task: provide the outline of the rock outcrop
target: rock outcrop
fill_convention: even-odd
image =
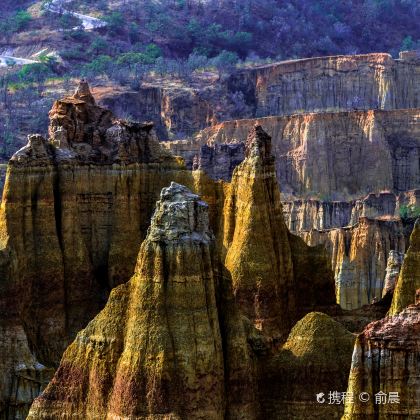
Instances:
[[[282,349],[270,360],[262,365],[260,379],[260,393],[262,402],[263,418],[274,419],[278,418],[289,419],[331,419],[339,417],[344,412],[344,405],[328,404],[328,393],[332,390],[346,390],[355,336],[345,329],[342,325],[323,313],[312,312],[296,323]],[[317,401],[317,395],[322,393],[323,403]]]
[[[410,239],[410,245],[406,254],[404,260],[396,286],[390,310],[390,315],[395,315],[401,312],[406,307],[415,302],[416,291],[420,288],[420,220],[418,218]]]
[[[387,295],[393,295],[394,291],[399,275],[404,258],[404,253],[393,250],[391,250],[388,255],[385,278],[382,293],[383,299]]]
[[[282,115],[302,112],[359,109],[392,109],[415,108],[420,106],[419,69],[420,61],[411,59],[393,60],[389,54],[367,54],[363,55],[320,57],[287,61],[243,70],[232,76],[227,82],[229,90],[243,92],[248,106],[252,108],[254,116]]]
[[[28,144],[16,153],[9,162],[0,213],[0,265],[2,298],[0,302],[0,324],[4,334],[0,340],[0,354],[6,355],[0,363],[1,374],[0,399],[6,412],[19,399],[23,410],[27,409],[32,399],[43,388],[46,376],[43,366],[49,369],[57,366],[64,350],[77,334],[103,307],[112,288],[127,281],[133,274],[139,247],[146,234],[155,203],[163,186],[185,176],[190,181],[190,173],[184,170],[180,161],[161,148],[152,129],[152,124],[138,124],[115,120],[112,114],[96,105],[87,85],[82,82],[74,96],[57,101],[50,113],[50,140],[37,135],[29,136]],[[18,378],[18,386],[14,381],[26,370],[27,383]]]
[[[210,126],[214,121],[215,115],[214,108],[207,98],[207,92],[212,89],[211,84],[207,86],[205,82],[202,88],[179,85],[172,81],[166,84],[150,83],[140,87],[139,91],[109,92],[104,93],[98,92],[98,100],[101,105],[111,110],[118,116],[142,121],[146,120],[153,121],[160,139],[166,139],[174,137],[181,138],[191,135],[206,127]]]
[[[0,340],[0,354],[11,354],[1,363],[2,375],[0,400],[4,410],[10,410],[12,400],[10,392],[16,372],[25,364],[32,378],[46,377],[58,364],[64,350],[77,334],[104,307],[111,289],[125,282],[133,275],[140,246],[146,236],[155,203],[162,187],[173,181],[182,182],[201,195],[209,204],[209,223],[217,238],[217,247],[224,263],[228,256],[236,287],[230,296],[250,318],[247,329],[259,328],[263,337],[276,345],[284,340],[295,322],[310,311],[334,306],[334,283],[328,259],[322,247],[311,248],[287,231],[282,214],[273,158],[270,152],[270,138],[259,129],[248,145],[248,157],[242,164],[243,178],[239,171],[234,183],[216,182],[200,170],[187,171],[180,160],[160,147],[150,123],[134,123],[118,120],[106,110],[96,105],[87,85],[82,83],[74,96],[56,102],[50,113],[50,136],[48,140],[39,135],[31,135],[27,145],[13,156],[9,164],[0,215],[2,294],[0,324],[5,326],[5,339]],[[272,249],[268,255],[252,254],[266,238],[271,238]],[[27,410],[30,400],[44,387],[43,378],[40,385],[32,386],[21,412]],[[241,386],[232,361],[231,386]],[[263,223],[259,223],[259,215],[247,211],[247,199],[251,208],[262,212]],[[226,345],[233,359],[243,359],[235,353],[235,345]],[[236,405],[235,395],[243,395],[242,391],[228,393],[228,398]],[[223,331],[234,331],[241,322],[235,322],[235,326],[226,326]],[[254,277],[258,264],[264,269],[259,277]],[[250,253],[256,264],[249,264],[245,257]],[[250,276],[240,267],[241,263],[249,270]],[[257,227],[254,233],[248,231],[249,227]],[[271,285],[276,287],[274,295],[270,290]],[[253,182],[253,189],[249,192],[249,182]],[[240,238],[249,237],[243,245]],[[23,343],[18,351],[16,343]],[[12,302],[13,310],[7,308]]]
[[[271,139],[260,126],[255,126],[249,133],[246,145],[246,159],[233,171],[232,182],[227,186],[224,210],[224,226],[223,247],[225,251],[225,263],[232,276],[234,293],[242,312],[268,337],[276,341],[282,341],[294,323],[304,314],[319,305],[334,305],[334,299],[331,272],[328,271],[328,263],[319,248],[310,249],[298,238],[290,235],[284,222],[274,164],[275,160],[271,152]]]
[[[65,353],[55,377],[42,395],[34,403],[27,419],[46,419],[73,418],[78,419],[117,418],[186,418],[190,419],[255,418],[253,379],[254,375],[243,324],[233,306],[229,280],[224,274],[216,252],[214,237],[208,227],[208,205],[182,185],[172,183],[170,187],[163,189],[146,238],[141,247],[134,276],[129,282],[114,289],[104,310],[80,333]]]
[[[392,251],[400,253],[405,253],[405,240],[401,220],[387,220],[360,218],[358,223],[351,227],[333,229],[322,231],[314,230],[300,233],[307,244],[314,245],[323,244],[331,257],[332,265],[335,275],[336,289],[336,298],[341,307],[349,310],[359,308],[381,298],[383,294],[389,256]]]
[[[284,215],[287,226],[293,232],[297,233],[312,230],[310,229],[323,230],[344,227],[353,226],[358,223],[360,218],[365,217],[372,219],[381,218],[391,218],[396,216],[398,198],[396,194],[388,192],[383,192],[376,194],[372,193],[360,199],[347,201],[326,201],[302,198],[282,201]]]
[[[173,147],[169,143],[166,147],[183,156],[188,167],[199,161],[199,168],[214,179],[227,178],[232,166],[231,151],[226,145],[238,151],[245,142],[248,130],[258,122],[272,137],[272,149],[276,159],[276,170],[283,199],[283,210],[288,228],[312,245],[322,243],[335,243],[328,247],[335,271],[336,281],[345,295],[350,294],[359,296],[346,302],[343,297],[340,301],[344,308],[359,308],[375,297],[380,298],[385,278],[386,259],[390,250],[404,253],[411,224],[397,222],[406,208],[415,213],[418,205],[417,194],[420,169],[418,161],[420,130],[419,109],[402,109],[317,113],[244,120],[228,121],[202,131],[193,141],[186,141]],[[360,239],[352,236],[358,236],[366,218],[373,220],[367,232],[379,231],[373,225],[380,226],[385,231],[366,238],[365,245],[361,246]],[[347,261],[351,244],[356,244],[351,262]],[[364,291],[364,285],[371,285],[374,277],[375,286]],[[352,289],[356,284],[361,287],[355,295]],[[342,237],[342,246],[338,245],[337,239]],[[383,236],[390,245],[384,246]],[[356,269],[354,265],[356,261],[358,266],[364,269]],[[218,162],[223,162],[222,170]]]
[[[420,403],[417,392],[420,388],[420,300],[415,304],[411,305],[398,314],[373,323],[367,326],[363,333],[358,336],[354,349],[349,381],[348,391],[354,395],[354,400],[346,404],[343,420],[396,419],[415,419],[420,417]],[[369,393],[369,398],[364,394],[364,402],[359,399],[360,393]]]
[[[396,193],[418,188],[420,171],[418,162],[420,138],[419,109],[405,109],[384,111],[356,111],[269,117],[255,120],[242,120],[228,121],[202,131],[196,138],[196,143],[211,145],[216,144],[245,142],[249,130],[257,123],[272,137],[273,153],[276,158],[276,168],[280,185],[283,193],[290,193],[300,198],[318,195],[328,200],[357,199],[371,192],[390,191]]]

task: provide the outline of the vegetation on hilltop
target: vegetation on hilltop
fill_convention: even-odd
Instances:
[[[44,92],[49,80],[59,79],[62,83],[72,77],[107,78],[114,84],[137,89],[145,75],[168,76],[190,80],[195,70],[217,71],[220,77],[232,71],[236,66],[287,59],[326,55],[377,52],[389,52],[395,56],[402,50],[420,48],[420,3],[416,0],[351,0],[344,2],[340,0],[166,0],[154,1],[117,0],[65,1],[63,7],[67,10],[102,18],[108,26],[92,31],[84,30],[79,19],[66,13],[59,14],[49,11],[47,7],[51,0],[34,1],[26,0],[3,0],[0,4],[0,52],[18,50],[17,55],[29,57],[41,48],[59,55],[37,55],[39,63],[17,66],[11,61],[9,67],[0,69],[0,141],[0,157],[7,158],[15,148],[13,137],[17,129],[29,124],[28,131],[44,131],[46,122],[25,114],[39,106],[46,107],[50,106],[52,95]],[[238,108],[243,106],[243,99],[238,97]],[[25,118],[21,112],[16,112],[17,108],[24,110]]]

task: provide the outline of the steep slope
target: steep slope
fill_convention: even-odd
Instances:
[[[338,300],[345,309],[358,308],[381,296],[385,278],[385,270],[389,251],[403,252],[407,247],[407,227],[399,222],[399,213],[403,214],[404,208],[415,208],[418,204],[416,198],[419,187],[419,109],[407,110],[334,112],[228,121],[202,131],[195,139],[173,144],[165,143],[165,147],[183,156],[188,165],[197,166],[214,179],[231,179],[235,167],[244,155],[244,145],[248,130],[255,124],[261,124],[273,138],[273,153],[276,157],[276,171],[284,200],[283,210],[287,226],[311,245],[323,244],[327,246],[335,273]]]
[[[335,419],[343,413],[344,405],[328,404],[328,391],[345,389],[347,385],[348,373],[351,363],[351,358],[355,337],[340,324],[323,313],[312,312],[297,322],[280,352],[261,368],[260,383],[260,389],[264,418],[307,419]],[[317,402],[316,394],[323,392],[325,404]]]
[[[284,115],[300,112],[349,110],[350,109],[384,109],[415,108],[420,106],[419,71],[420,60],[393,60],[390,54],[373,54],[346,56],[319,57],[300,60],[292,60],[259,67],[249,70],[244,70],[232,76],[229,82],[231,88],[245,92],[248,104],[254,107],[254,116]]]
[[[252,398],[252,368],[248,354],[245,334],[239,318],[229,307],[232,301],[218,292],[229,279],[223,276],[215,248],[214,238],[208,227],[208,206],[185,187],[172,183],[170,187],[163,189],[147,236],[140,249],[135,274],[129,282],[113,290],[106,307],[78,336],[65,353],[56,375],[44,393],[34,403],[28,419],[53,419],[70,417],[80,419],[127,417],[138,419],[147,418],[207,418],[220,419],[232,413],[232,407],[226,399],[226,391],[235,392],[230,386],[230,374],[235,375],[232,383],[242,394],[241,418],[254,418],[251,401],[246,401],[247,396]],[[235,345],[233,350],[240,359],[231,358],[232,338]],[[224,321],[220,324],[220,311],[224,312]]]
[[[64,350],[78,332],[103,308],[111,288],[128,280],[133,273],[140,243],[145,236],[155,202],[163,185],[188,173],[183,168],[180,161],[161,149],[150,124],[129,124],[115,119],[108,111],[96,106],[86,84],[82,83],[74,96],[56,102],[51,112],[50,139],[35,135],[29,136],[28,144],[14,155],[9,163],[0,214],[1,276],[0,325],[4,333],[0,339],[1,368],[0,395],[2,415],[15,409],[24,414],[34,397],[41,391],[53,367],[57,366]]]
[[[420,415],[420,402],[418,398],[418,391],[420,387],[420,366],[418,362],[420,355],[420,293],[418,293],[416,304],[411,305],[398,314],[370,324],[366,328],[363,333],[359,335],[355,344],[349,381],[348,392],[352,392],[355,396],[353,404],[349,401],[346,405],[343,420],[396,419],[417,419]],[[369,393],[369,400],[362,402],[358,397],[361,392]],[[393,395],[398,397],[398,401],[390,401]]]
[[[273,152],[276,158],[276,168],[280,185],[283,193],[291,193],[300,198],[317,195],[323,197],[328,197],[326,201],[342,199],[348,200],[352,198],[358,199],[372,192],[377,193],[384,190],[399,192],[419,188],[419,165],[418,160],[420,136],[419,109],[405,109],[384,111],[358,111],[323,113],[270,117],[257,119],[228,121],[202,131],[196,138],[198,154],[200,146],[206,144],[245,142],[249,129],[258,122],[272,138]]]
[[[330,112],[364,110],[394,110],[420,107],[420,59],[402,54],[400,59],[395,60],[388,54],[373,54],[329,56],[283,61],[257,67],[240,69],[231,73],[225,80],[219,81],[216,75],[212,77],[192,77],[192,80],[181,82],[178,78],[150,80],[145,81],[139,91],[127,90],[120,92],[108,92],[102,95],[100,99],[102,104],[108,107],[118,115],[130,115],[135,118],[149,119],[155,123],[161,139],[167,139],[172,137],[181,138],[194,135],[199,130],[219,122],[227,120],[319,112],[325,113]]]
[[[318,260],[325,263],[324,272],[313,264],[311,268],[305,266],[304,260],[310,260],[316,250],[312,250],[296,238],[290,238],[284,222],[274,164],[274,158],[271,153],[271,139],[258,124],[249,133],[246,144],[246,159],[233,171],[232,182],[227,186],[224,210],[224,230],[223,245],[226,254],[225,263],[232,276],[234,292],[241,309],[268,338],[281,341],[298,318],[298,313],[313,305],[330,305],[334,304],[332,280],[326,261],[320,254]],[[303,277],[312,275],[311,281]],[[305,295],[301,294],[306,287]]]
[[[358,223],[350,227],[333,229],[321,231],[315,230],[300,233],[307,244],[314,245],[323,244],[330,254],[336,282],[336,299],[342,308],[351,310],[376,301],[382,297],[385,282],[387,263],[391,251],[405,253],[405,240],[401,220],[376,220],[363,217],[359,219]]]
[[[395,315],[399,313],[407,306],[415,302],[416,291],[420,288],[420,220],[418,218],[410,239],[410,245],[406,254],[396,286],[390,310],[390,315]]]

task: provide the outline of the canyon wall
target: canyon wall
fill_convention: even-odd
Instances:
[[[328,197],[327,201],[353,198],[357,199],[366,194],[385,190],[400,192],[418,188],[420,183],[419,153],[420,141],[420,112],[417,108],[407,110],[373,111],[359,111],[297,115],[281,117],[270,117],[253,120],[237,120],[225,122],[204,130],[197,135],[196,142],[207,145],[244,142],[249,130],[257,121],[273,139],[273,153],[276,158],[276,168],[282,193],[289,193],[299,196],[315,196]]]
[[[395,315],[401,312],[406,307],[411,304],[415,303],[416,296],[416,292],[420,287],[420,219],[417,219],[414,229],[411,235],[409,248],[404,259],[399,278],[396,285],[390,310],[390,315]]]
[[[420,415],[420,403],[417,392],[420,388],[420,302],[418,298],[417,304],[412,304],[398,314],[370,324],[366,328],[358,337],[354,349],[348,387],[348,391],[354,395],[354,400],[346,403],[343,420],[396,419],[417,419]],[[357,397],[363,392],[369,394],[369,399],[363,402]]]
[[[388,261],[391,251],[404,254],[405,250],[405,241],[401,220],[389,220],[371,219],[363,217],[352,227],[324,230],[312,230],[300,233],[307,244],[312,245],[323,244],[331,256],[332,264],[335,275],[336,291],[336,298],[341,307],[349,310],[361,307],[375,300],[379,300],[382,296],[384,287]]]
[[[283,115],[301,112],[346,110],[351,109],[391,109],[416,108],[420,106],[420,60],[393,60],[389,54],[367,54],[363,55],[322,57],[286,61],[240,71],[228,80],[229,90],[245,92],[248,105],[253,106],[254,116]]]
[[[153,210],[161,189],[174,181],[182,182],[202,196],[208,203],[209,224],[217,239],[215,243],[222,259],[231,268],[233,277],[232,298],[243,312],[250,316],[249,326],[257,330],[272,348],[280,345],[296,321],[311,310],[335,310],[334,283],[328,259],[322,247],[309,248],[301,239],[289,234],[283,219],[271,147],[271,138],[259,128],[253,128],[248,144],[249,158],[235,169],[234,183],[215,182],[202,171],[188,171],[181,161],[161,147],[150,123],[134,123],[116,119],[110,112],[96,105],[86,83],[82,82],[74,96],[57,100],[50,113],[49,140],[37,135],[29,136],[27,145],[16,153],[9,162],[0,215],[2,293],[0,325],[6,333],[0,343],[0,353],[5,355],[0,364],[2,379],[0,389],[1,415],[8,416],[12,409],[25,414],[31,401],[44,387],[52,370],[57,367],[64,350],[77,334],[104,307],[111,289],[126,282],[134,273],[140,246],[147,234]],[[260,277],[255,277],[255,266],[244,269],[247,252],[252,254],[262,239],[272,236],[272,252],[255,263],[265,267]],[[247,210],[247,202],[264,213],[264,223]],[[280,309],[272,323],[264,299],[269,296],[268,307]],[[241,238],[250,226],[258,227],[242,245]],[[285,289],[291,296],[286,309],[283,305]],[[267,293],[273,284],[278,292],[272,296]],[[255,183],[251,195],[247,190],[249,182]]]
[[[405,56],[396,61],[388,54],[366,54],[362,55],[324,57],[285,61],[257,67],[241,69],[235,72],[223,81],[209,75],[197,75],[187,82],[179,79],[160,79],[144,82],[138,91],[108,92],[98,92],[98,100],[117,115],[124,118],[128,116],[141,121],[154,121],[160,139],[180,138],[192,135],[202,129],[218,122],[239,118],[251,118],[313,112],[333,112],[351,110],[399,109],[420,107],[420,60]]]
[[[417,211],[420,180],[419,154],[420,148],[420,115],[418,109],[381,111],[356,111],[271,117],[249,120],[228,121],[202,131],[195,138],[173,146],[167,141],[166,148],[182,155],[188,166],[198,167],[215,179],[228,179],[232,167],[240,159],[248,130],[256,123],[261,124],[273,138],[273,153],[276,157],[276,170],[283,201],[283,211],[288,228],[303,238],[311,245],[324,244],[329,252],[335,273],[337,289],[337,300],[345,309],[354,309],[382,296],[387,261],[390,251],[404,252],[407,246],[411,223],[399,221],[400,214]]]

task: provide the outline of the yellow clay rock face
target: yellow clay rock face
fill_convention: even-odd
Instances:
[[[114,289],[104,310],[80,333],[65,353],[55,377],[41,397],[36,400],[29,415],[29,419],[55,419],[72,417],[78,419],[105,419],[129,417],[135,419],[173,419],[178,418],[201,419],[220,419],[240,408],[242,418],[253,418],[252,383],[252,367],[249,358],[244,330],[228,296],[229,291],[219,294],[229,280],[223,276],[215,249],[214,238],[208,227],[208,206],[185,187],[172,183],[170,187],[163,189],[146,239],[140,249],[135,274],[129,282]],[[237,396],[235,403],[225,396],[226,390],[236,394],[239,390],[231,387],[241,386],[242,395]],[[232,359],[232,344],[239,359]]]

